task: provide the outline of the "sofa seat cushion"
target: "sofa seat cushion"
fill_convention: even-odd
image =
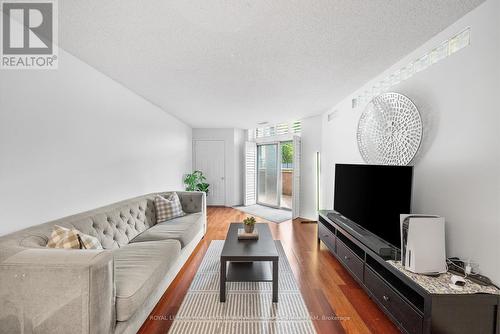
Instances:
[[[177,259],[180,253],[181,247],[179,241],[175,240],[163,240],[129,244],[113,251],[115,271],[116,309],[116,315],[117,321],[127,321],[145,301],[162,280],[172,265]]]
[[[203,224],[202,213],[193,213],[164,222],[158,224],[143,232],[130,241],[133,243],[151,241],[173,239],[180,241],[182,247],[185,247],[189,242],[193,240],[197,233],[203,230]]]

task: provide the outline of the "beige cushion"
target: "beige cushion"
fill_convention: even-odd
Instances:
[[[174,261],[176,261],[180,253],[181,248],[180,243],[176,240],[164,240],[129,244],[113,251],[115,271],[116,301],[116,313],[117,321],[127,321],[146,300],[147,298],[158,285],[165,276]]]
[[[103,249],[102,246],[97,238],[87,235],[75,229],[70,229],[66,228],[56,225],[55,224],[53,230],[47,244],[47,247],[52,248],[77,249]]]
[[[185,214],[182,209],[182,206],[178,196],[175,192],[170,194],[163,196],[165,197],[159,195],[155,196],[154,200],[156,212],[157,223],[163,222],[177,217],[184,216]]]
[[[184,248],[196,235],[196,234],[203,230],[203,217],[202,213],[194,213],[158,224],[143,232],[129,242],[131,243],[160,240],[174,239],[179,241]]]

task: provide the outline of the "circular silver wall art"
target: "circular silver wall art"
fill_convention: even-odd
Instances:
[[[423,132],[423,127],[421,117],[414,103],[408,98],[401,94],[391,92],[382,94],[372,99],[365,108],[359,120],[357,134],[358,147],[361,154],[366,163],[372,164],[393,165],[408,165],[415,156],[420,146]]]

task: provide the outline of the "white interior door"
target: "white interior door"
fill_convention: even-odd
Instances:
[[[207,178],[206,182],[210,185],[207,197],[207,205],[225,205],[226,190],[225,187],[225,142],[217,140],[196,140],[194,143],[194,169],[202,171]]]

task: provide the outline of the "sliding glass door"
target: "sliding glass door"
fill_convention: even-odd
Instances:
[[[257,203],[274,207],[279,207],[280,203],[279,180],[280,165],[279,147],[279,143],[274,143],[270,144],[265,144],[257,146]]]

